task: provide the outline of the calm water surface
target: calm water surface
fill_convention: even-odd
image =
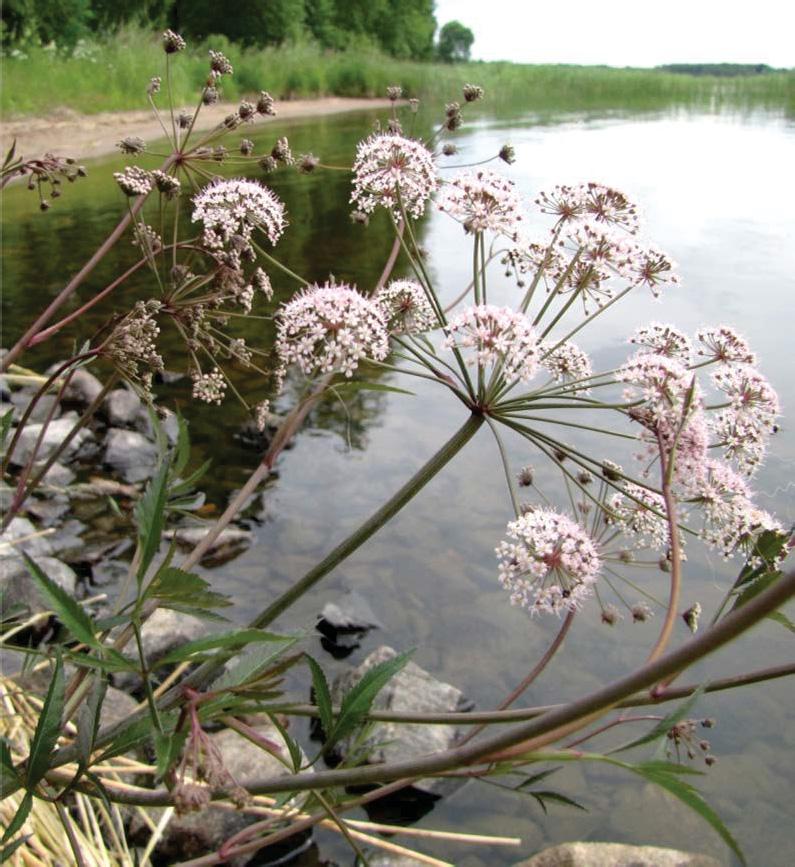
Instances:
[[[645,210],[649,236],[678,261],[684,284],[656,304],[640,291],[583,332],[580,343],[591,352],[597,370],[627,357],[626,337],[640,322],[673,322],[691,333],[704,323],[734,323],[750,340],[784,407],[783,428],[755,482],[759,503],[788,523],[794,522],[795,439],[787,421],[795,400],[792,323],[795,264],[795,125],[773,116],[665,116],[598,118],[479,120],[459,136],[463,162],[493,152],[510,139],[519,160],[507,171],[529,197],[556,183],[596,180],[621,188]],[[461,688],[483,708],[494,706],[528,672],[559,626],[554,619],[531,620],[510,605],[496,581],[493,548],[512,517],[496,449],[485,429],[410,506],[282,620],[281,629],[310,627],[322,605],[348,586],[366,595],[384,624],[347,660],[356,663],[380,643],[417,648],[416,662]],[[243,556],[207,574],[235,598],[241,621],[298,577],[394,491],[463,422],[463,409],[431,386],[409,381],[417,396],[364,395],[347,411],[331,405],[317,413],[279,464],[280,474],[247,513],[257,541]],[[711,853],[728,864],[728,851],[705,824],[655,790],[604,767],[569,766],[548,782],[588,807],[589,813],[553,807],[545,818],[534,801],[471,782],[418,821],[419,826],[521,835],[523,856],[555,842],[584,838],[667,845]],[[719,761],[698,784],[740,841],[752,864],[784,867],[793,863],[791,812],[795,786],[793,686],[781,681],[707,698],[694,712],[719,719],[709,738]],[[24,190],[12,190],[6,201],[4,278],[7,334],[60,286],[64,267],[72,271],[90,252],[86,242],[111,225],[120,203],[108,179],[114,164],[104,162],[42,219]],[[374,284],[389,246],[388,226],[377,221],[366,231],[347,222],[347,177],[334,174],[315,179],[276,177],[273,184],[287,202],[293,225],[279,249],[287,263],[310,278],[324,279],[329,272],[365,287]],[[641,661],[659,626],[622,624],[612,630],[600,625],[593,609],[580,616],[558,658],[527,695],[528,705],[559,701],[589,691]],[[209,496],[220,506],[257,460],[231,437],[242,416],[231,404],[220,427],[218,412],[191,408],[197,452],[214,455],[216,470]],[[690,673],[687,680],[724,676],[792,658],[792,635],[771,622]],[[469,279],[469,248],[458,225],[436,213],[426,221],[422,242],[444,297],[453,298]],[[343,162],[373,119],[366,113],[291,126],[293,150],[313,150],[329,162]],[[691,545],[682,607],[699,600],[707,613],[723,594],[737,569]],[[512,864],[518,853],[442,846],[426,850],[466,867]],[[553,476],[523,443],[508,441],[513,464],[536,463],[543,483]],[[516,288],[497,278],[489,289],[493,303],[516,303]],[[261,380],[241,374],[241,389],[254,400],[268,393]],[[320,834],[321,850],[349,864],[350,858],[333,839]],[[638,578],[651,591],[665,596],[664,576],[652,571]],[[65,350],[49,346],[27,360],[44,363]],[[271,327],[259,320],[245,326],[250,342]],[[337,664],[318,646],[313,648],[333,672]],[[168,396],[184,403],[187,390],[178,385]],[[86,291],[98,288],[109,273],[100,273]]]

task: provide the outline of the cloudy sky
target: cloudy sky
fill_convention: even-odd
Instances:
[[[436,0],[436,16],[440,26],[456,18],[474,32],[473,59],[545,63],[606,64],[616,66],[653,66],[664,63],[705,62],[766,63],[775,67],[795,67],[795,1],[787,0],[604,0]]]

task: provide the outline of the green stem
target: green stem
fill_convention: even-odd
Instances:
[[[459,429],[391,498],[365,521],[362,525],[335,548],[303,577],[253,619],[248,626],[262,629],[271,623],[339,564],[363,544],[402,509],[463,447],[483,424],[483,416],[472,414]]]

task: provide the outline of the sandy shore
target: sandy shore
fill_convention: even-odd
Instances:
[[[81,115],[67,109],[51,112],[46,118],[28,118],[4,121],[0,135],[0,148],[4,155],[13,141],[17,140],[16,154],[29,159],[51,152],[57,155],[86,160],[117,152],[116,143],[125,136],[136,135],[148,142],[163,138],[163,131],[150,110],[111,112],[88,115]],[[366,99],[328,97],[318,99],[286,101],[276,103],[277,117],[257,118],[252,127],[283,120],[340,113],[365,108],[379,108],[391,105],[387,99]],[[200,113],[196,129],[212,128],[238,106],[230,103],[206,107]]]

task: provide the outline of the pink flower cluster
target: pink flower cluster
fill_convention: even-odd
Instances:
[[[488,231],[514,237],[520,229],[524,219],[520,197],[512,181],[489,169],[481,169],[476,171],[459,173],[443,186],[437,205],[439,209],[463,225],[466,232],[471,233]]]
[[[570,342],[565,342],[547,354],[542,356],[541,365],[550,372],[555,380],[559,382],[584,380],[592,376],[592,368],[590,360],[586,353],[574,344]],[[577,390],[584,392],[588,390],[586,385]]]
[[[583,218],[591,218],[598,222],[620,226],[633,234],[639,228],[639,219],[636,206],[621,192],[601,184],[590,182],[577,185],[557,185],[548,193],[543,191],[535,201],[542,212],[556,216],[559,222],[566,222]]]
[[[364,357],[382,361],[389,352],[388,336],[383,312],[378,304],[362,295],[351,286],[328,284],[309,286],[281,308],[278,316],[276,349],[283,367],[294,363],[306,374],[339,372],[350,378]]]
[[[499,561],[499,581],[510,593],[511,603],[527,608],[531,613],[560,613],[578,608],[591,593],[600,569],[600,560],[595,543],[590,537],[574,520],[551,509],[536,509],[528,512],[507,525],[508,539],[501,541],[495,552]]]
[[[202,239],[205,246],[212,251],[226,251],[228,263],[235,267],[239,266],[241,256],[253,259],[255,256],[251,242],[254,230],[261,229],[273,245],[277,243],[287,224],[284,205],[272,191],[259,182],[245,179],[219,179],[210,184],[194,197],[193,222],[201,222],[204,227]]]
[[[435,328],[438,323],[437,318],[422,287],[417,281],[408,279],[398,279],[381,288],[373,297],[373,301],[382,307],[389,332],[407,334],[424,332]]]
[[[533,378],[538,369],[541,345],[529,319],[524,315],[509,308],[485,304],[467,307],[448,324],[444,345],[448,348],[473,349],[475,354],[467,359],[468,363],[496,366],[501,365],[507,381],[519,380],[526,382]]]
[[[392,134],[376,134],[359,143],[353,167],[354,180],[351,201],[364,213],[372,213],[379,204],[391,211],[396,220],[401,218],[401,204],[407,213],[417,219],[424,213],[426,203],[437,187],[436,167],[432,153],[419,141]]]

